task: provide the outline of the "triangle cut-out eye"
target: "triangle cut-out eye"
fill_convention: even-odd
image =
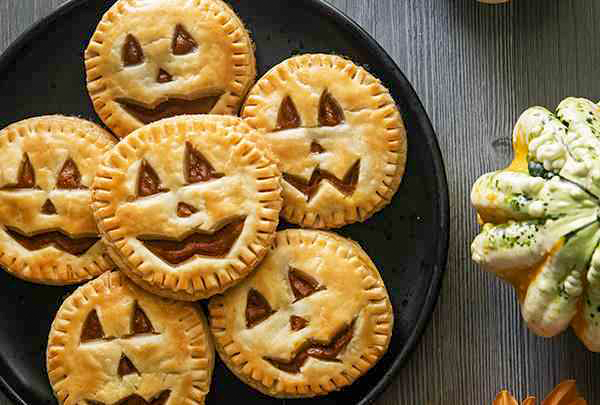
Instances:
[[[178,24],[175,29],[172,45],[172,51],[174,55],[185,55],[195,50],[197,46],[197,43],[181,24]]]
[[[96,310],[94,308],[88,315],[83,325],[80,341],[85,342],[100,339],[104,339],[105,335],[103,328],[101,324]]]
[[[317,281],[313,278],[307,274],[299,270],[292,268],[290,268],[288,277],[292,291],[297,301],[307,297],[313,294],[318,291],[324,290],[326,287],[321,287]]]
[[[157,173],[147,161],[143,160],[141,164],[138,178],[138,182],[137,193],[139,197],[151,196],[163,192],[167,192],[169,189],[163,188]]]
[[[122,58],[124,66],[132,66],[137,65],[143,62],[144,56],[142,48],[138,40],[132,34],[128,34],[124,43],[122,51]]]
[[[274,312],[265,297],[261,293],[254,289],[250,289],[248,293],[246,309],[245,313],[246,319],[246,324],[247,328],[251,328],[262,322],[272,315]]]
[[[297,128],[301,126],[301,119],[296,107],[291,97],[289,95],[284,98],[282,102],[278,113],[277,122],[277,130],[283,130],[288,129]]]
[[[318,120],[320,126],[336,126],[340,124],[344,121],[344,114],[342,108],[328,90],[325,90],[322,94],[320,99],[319,108],[319,116]]]
[[[132,374],[140,374],[136,367],[134,365],[128,357],[124,354],[122,354],[118,365],[118,373],[119,377],[123,378],[124,376]]]
[[[66,161],[59,173],[57,179],[57,183],[56,185],[58,189],[85,189],[86,187],[81,184],[81,175],[74,161],[70,158],[66,160]]]
[[[217,173],[208,160],[188,142],[186,145],[186,149],[184,162],[185,178],[187,183],[189,184],[201,182],[206,182],[211,180],[220,178],[225,175],[221,173]]]
[[[156,333],[150,321],[145,313],[141,308],[137,302],[134,305],[134,310],[131,323],[131,330],[133,335],[137,334]]]
[[[2,187],[2,190],[29,189],[37,188],[35,178],[35,172],[32,165],[30,161],[27,153],[24,153],[22,160],[20,164],[19,169],[17,176],[17,183],[8,185]]]

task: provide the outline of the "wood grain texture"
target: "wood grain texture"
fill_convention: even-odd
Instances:
[[[370,32],[393,57],[416,89],[435,127],[445,159],[450,189],[452,232],[447,275],[436,311],[417,350],[377,404],[388,405],[490,404],[499,389],[508,388],[521,398],[528,394],[542,396],[562,379],[575,378],[591,405],[600,404],[600,355],[588,353],[571,332],[550,340],[539,338],[529,332],[522,321],[513,291],[490,275],[485,274],[470,261],[469,245],[478,230],[469,200],[470,187],[478,175],[504,166],[511,159],[510,134],[518,115],[529,106],[538,104],[553,108],[567,95],[600,99],[600,50],[595,39],[600,38],[600,2],[596,0],[517,0],[505,5],[484,5],[471,0],[329,0]],[[28,26],[60,4],[63,0],[0,0],[0,52]],[[0,395],[0,405],[7,405],[9,401]]]

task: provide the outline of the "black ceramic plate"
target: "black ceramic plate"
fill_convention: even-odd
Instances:
[[[365,223],[345,227],[338,232],[358,241],[375,261],[382,274],[391,296],[396,322],[389,351],[375,368],[349,388],[323,398],[291,401],[275,400],[253,391],[234,377],[221,362],[217,364],[208,403],[278,404],[295,402],[305,404],[367,404],[380,394],[415,346],[434,308],[446,262],[449,232],[448,191],[442,159],[432,126],[413,89],[390,57],[367,33],[335,9],[319,0],[232,0],[232,5],[249,28],[256,43],[259,75],[295,53],[324,52],[344,55],[367,68],[389,88],[401,111],[408,131],[408,161],[404,180],[392,203]],[[86,92],[82,57],[84,48],[102,15],[114,1],[103,0],[71,0],[23,34],[0,58],[0,128],[27,117],[56,113],[81,116],[99,123]],[[0,270],[0,386],[17,403],[30,405],[54,402],[45,369],[46,341],[51,322],[64,297],[74,289],[33,285],[16,279]]]

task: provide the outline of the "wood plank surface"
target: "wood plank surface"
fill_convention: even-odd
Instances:
[[[600,355],[588,353],[571,332],[550,340],[539,338],[529,332],[521,319],[513,290],[482,271],[470,261],[470,242],[478,230],[469,199],[470,186],[479,175],[505,165],[511,158],[510,135],[518,115],[529,106],[539,104],[553,109],[562,98],[572,95],[600,99],[600,48],[597,43],[600,33],[600,2],[596,0],[515,0],[512,4],[495,6],[479,4],[472,0],[329,0],[370,32],[393,57],[416,89],[435,127],[445,159],[450,189],[452,230],[447,274],[436,311],[418,347],[392,385],[376,403],[383,405],[491,404],[498,389],[508,388],[521,398],[529,394],[541,396],[563,379],[574,377],[591,405],[600,404]],[[0,0],[0,53],[32,23],[60,4],[63,0]],[[0,405],[8,405],[9,401],[0,394]]]

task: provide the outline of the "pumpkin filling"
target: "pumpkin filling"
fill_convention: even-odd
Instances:
[[[360,166],[360,159],[352,166],[343,179],[339,179],[334,175],[317,167],[314,171],[309,181],[307,182],[302,178],[292,174],[284,173],[283,176],[284,180],[302,193],[307,196],[307,200],[309,201],[315,196],[319,189],[322,181],[326,181],[333,185],[338,190],[347,196],[351,196],[355,192],[358,181]]]
[[[321,126],[336,126],[340,124],[344,121],[344,114],[342,108],[329,91],[325,90],[322,94],[320,100],[319,111],[319,115],[318,119]]]
[[[22,161],[19,168],[18,175],[16,183],[4,186],[2,190],[29,189],[37,188],[35,178],[35,172],[30,162],[28,155],[25,153]]]
[[[142,47],[136,37],[130,34],[128,34],[122,49],[122,58],[124,66],[132,66],[137,65],[143,62],[144,58]]]
[[[277,130],[283,130],[288,129],[297,128],[301,126],[301,120],[299,114],[295,105],[293,101],[290,96],[286,96],[283,100],[278,112],[277,123]]]
[[[308,325],[308,321],[300,316],[292,315],[290,318],[290,324],[291,330],[296,331],[302,330],[304,328]]]
[[[185,159],[184,163],[185,167],[185,178],[188,184],[201,182],[205,182],[216,179],[222,178],[225,174],[218,173],[210,163],[200,152],[196,150],[190,142],[186,142],[186,148]]]
[[[138,238],[151,252],[165,261],[172,264],[179,264],[197,255],[222,258],[227,255],[239,237],[243,230],[245,218],[241,218],[227,224],[212,234],[202,233],[194,233],[180,241],[157,239],[150,239]]]
[[[118,374],[121,378],[127,375],[134,374],[140,374],[136,367],[135,367],[131,361],[126,355],[122,354],[119,362],[118,369]]]
[[[120,104],[122,108],[143,124],[149,124],[156,121],[180,115],[186,115],[207,114],[211,112],[224,93],[203,97],[193,100],[188,100],[175,98],[171,98],[153,108],[145,106],[140,103],[125,99],[117,99],[116,102]]]
[[[138,182],[137,193],[139,197],[144,197],[149,196],[163,192],[170,191],[163,187],[159,178],[156,172],[152,167],[147,161],[143,160],[140,167],[140,172],[138,178]]]
[[[172,51],[174,55],[184,55],[193,52],[197,47],[197,43],[181,24],[176,25],[175,34],[172,43]]]
[[[338,333],[329,343],[323,344],[310,340],[306,343],[302,349],[289,361],[265,357],[265,360],[275,367],[285,372],[295,374],[299,373],[302,367],[310,357],[325,361],[340,362],[337,358],[340,353],[348,344],[352,339],[354,331],[354,321]]]
[[[37,234],[32,236],[27,236],[12,228],[7,227],[5,230],[8,235],[29,251],[36,251],[47,247],[52,246],[60,250],[75,256],[81,256],[101,239],[98,237],[90,237],[72,238],[59,231],[55,231]]]
[[[255,289],[251,289],[248,293],[246,309],[245,313],[246,319],[246,324],[247,328],[251,328],[258,324],[262,322],[272,315],[274,312],[265,297]]]
[[[99,320],[96,310],[92,310],[88,315],[84,323],[81,334],[80,338],[81,342],[86,342],[94,340],[103,339],[105,335],[103,328]]]
[[[143,310],[139,306],[136,301],[132,319],[131,324],[131,330],[133,334],[156,333],[150,321]]]
[[[294,268],[290,268],[288,275],[289,282],[296,301],[309,296],[313,294],[318,291],[324,290],[326,288],[319,285],[318,281],[313,278],[307,274],[301,271]]]

